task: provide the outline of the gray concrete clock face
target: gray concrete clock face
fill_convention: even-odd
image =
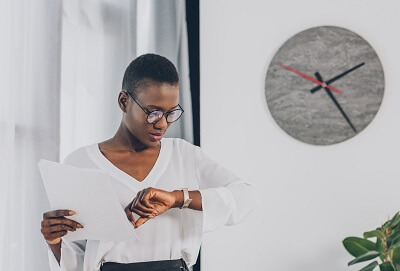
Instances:
[[[265,93],[268,107],[277,124],[289,135],[304,142],[317,145],[328,145],[338,143],[348,139],[363,131],[373,119],[380,107],[384,91],[384,77],[382,65],[374,49],[361,37],[353,32],[346,29],[332,26],[322,26],[309,29],[297,34],[284,43],[272,60],[267,72],[265,84]]]

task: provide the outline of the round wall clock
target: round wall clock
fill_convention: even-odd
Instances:
[[[360,133],[373,119],[380,107],[384,91],[384,77],[382,65],[374,49],[361,37],[353,32],[343,28],[331,26],[322,26],[306,30],[295,35],[283,44],[272,60],[267,72],[265,84],[265,93],[268,107],[277,124],[289,135],[303,142],[318,145],[329,145],[344,141]]]

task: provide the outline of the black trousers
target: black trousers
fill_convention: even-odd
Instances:
[[[173,260],[153,261],[123,264],[121,263],[107,262],[103,264],[100,270],[103,271],[189,271],[189,270],[184,260],[182,259]]]

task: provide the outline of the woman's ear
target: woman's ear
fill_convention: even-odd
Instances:
[[[121,91],[119,94],[118,98],[118,102],[119,106],[124,113],[126,113],[126,108],[127,98],[126,93],[125,91]]]

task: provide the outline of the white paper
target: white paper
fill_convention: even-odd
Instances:
[[[84,169],[42,159],[38,164],[42,178],[50,204],[52,210],[63,209],[73,210],[77,214],[66,217],[78,222],[84,226],[83,230],[78,228],[75,232],[68,231],[68,233],[63,237],[70,241],[90,239],[95,240],[126,242],[136,242],[140,241],[118,200],[117,196],[114,190],[109,176],[106,172],[96,169]]]

